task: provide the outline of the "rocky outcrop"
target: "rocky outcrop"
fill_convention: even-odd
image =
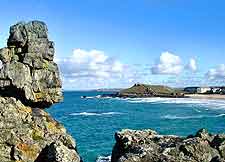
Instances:
[[[17,24],[10,27],[10,33],[9,38],[7,43],[8,47],[0,49],[0,58],[2,66],[0,70],[0,92],[1,96],[14,97],[21,100],[24,104],[29,106],[36,107],[43,107],[43,108],[51,106],[54,103],[59,102],[62,98],[61,85],[62,87],[58,69],[57,64],[53,62],[54,52],[54,43],[48,39],[48,33],[47,26],[43,22],[37,21],[31,21],[33,22],[26,23],[22,22]]]
[[[155,131],[151,130],[144,130],[140,131],[136,130],[123,130],[115,134],[116,143],[113,149],[112,156],[112,162],[225,162],[225,134],[213,135],[209,134],[205,129],[201,129],[195,135],[191,135],[185,138],[183,137],[164,135],[158,135]]]
[[[0,58],[2,65],[0,72],[0,140],[0,161],[3,162],[80,162],[81,160],[77,152],[75,140],[69,135],[68,135],[64,127],[56,121],[47,113],[43,109],[50,106],[54,103],[58,102],[62,99],[61,84],[57,65],[53,62],[54,50],[54,43],[48,40],[47,27],[43,22],[35,21],[27,23],[18,23],[10,28],[10,35],[8,41],[8,47],[4,48],[0,50]]]

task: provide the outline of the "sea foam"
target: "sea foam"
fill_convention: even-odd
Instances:
[[[163,119],[168,119],[172,120],[181,119],[183,120],[188,119],[193,119],[208,118],[214,118],[221,117],[225,116],[224,112],[223,114],[213,115],[201,115],[187,116],[183,116],[171,115],[167,115],[160,117]]]
[[[111,156],[110,155],[108,156],[98,156],[96,160],[96,162],[111,162]]]
[[[118,112],[104,112],[100,113],[94,112],[75,112],[77,113],[72,113],[69,115],[76,116],[100,116],[109,115],[107,116],[114,115],[120,115],[124,113]]]
[[[161,104],[187,104],[193,106],[191,105],[196,105],[206,107],[217,109],[225,109],[225,100],[218,100],[204,99],[200,99],[182,98],[166,98],[155,97],[151,98],[133,98],[121,99],[124,100],[130,103],[144,103]]]

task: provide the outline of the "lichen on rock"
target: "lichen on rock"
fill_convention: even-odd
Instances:
[[[2,65],[0,72],[0,157],[0,161],[3,162],[80,162],[81,160],[77,152],[75,140],[67,133],[65,128],[58,122],[51,117],[44,109],[49,106],[62,100],[62,95],[61,82],[57,65],[53,60],[54,52],[54,43],[48,40],[47,27],[43,22],[37,21],[31,21],[33,22],[26,23],[22,22],[12,26],[10,29],[10,35],[8,41],[8,47],[0,49],[0,58]]]
[[[205,129],[201,129],[195,135],[191,135],[187,137],[182,137],[170,135],[158,135],[155,131],[151,130],[124,130],[115,134],[116,143],[113,148],[111,161],[114,162],[224,162],[225,156],[225,135],[212,135],[208,133]]]
[[[50,106],[54,103],[59,102],[62,98],[62,89],[61,91],[62,84],[60,79],[59,72],[57,65],[53,60],[54,56],[54,42],[48,40],[48,31],[47,27],[44,22],[36,21],[32,21],[28,23],[22,22],[18,23],[10,27],[10,33],[9,38],[7,43],[7,47],[0,49],[0,59],[2,63],[2,67],[0,70],[0,94],[3,96],[15,97],[23,101],[23,103],[29,106],[36,107],[41,107],[45,108]]]

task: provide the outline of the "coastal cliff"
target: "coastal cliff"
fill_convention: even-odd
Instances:
[[[77,152],[76,144],[74,140],[66,131],[64,127],[50,116],[44,109],[62,100],[62,86],[57,65],[53,60],[54,56],[54,43],[48,39],[48,29],[44,22],[37,21],[32,21],[27,23],[21,22],[10,27],[10,33],[7,44],[7,47],[0,49],[0,60],[1,65],[0,74],[0,148],[0,158],[1,162],[79,162],[81,160]]]
[[[115,134],[116,143],[113,149],[111,162],[225,162],[225,134],[212,135],[208,133],[205,129],[201,129],[195,135],[191,135],[187,137],[171,136],[167,135],[163,136],[152,130],[123,130]]]

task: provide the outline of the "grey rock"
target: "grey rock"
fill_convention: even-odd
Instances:
[[[43,162],[45,159],[49,162],[80,162],[80,158],[77,152],[76,144],[72,137],[68,135],[65,129],[61,124],[56,121],[47,113],[43,110],[39,108],[31,108],[24,105],[18,100],[14,98],[0,97],[0,127],[1,131],[0,138],[0,156],[1,162],[9,161],[14,162],[20,161],[21,162]]]
[[[80,159],[75,150],[70,149],[64,145],[62,144],[64,143],[60,142],[56,141],[58,142],[53,143],[48,147],[46,151],[47,151],[47,154],[46,161],[53,162],[76,162],[80,161]]]
[[[8,48],[3,48],[1,49],[0,50],[0,59],[3,63],[7,63],[11,61],[12,55],[12,54]]]
[[[186,138],[182,137],[165,135],[158,135],[155,131],[149,130],[142,130],[138,131],[136,130],[124,130],[115,134],[116,143],[113,148],[111,161],[114,162],[224,162],[224,149],[225,151],[224,135],[212,135],[208,133],[206,129],[201,129],[194,135]]]
[[[53,62],[54,52],[54,46],[53,42],[48,40],[47,27],[43,22],[37,21],[31,21],[33,22],[26,23],[22,22],[12,26],[10,29],[10,35],[8,41],[8,47],[0,49],[0,58],[2,65],[0,69],[0,154],[0,161],[5,162],[80,162],[81,160],[78,154],[75,140],[67,133],[65,128],[44,111],[44,108],[62,100],[62,87],[57,64]]]
[[[7,43],[8,45],[9,46],[22,47],[26,44],[27,40],[27,32],[25,28],[25,22],[21,22],[19,23],[14,25],[10,27],[10,35]]]
[[[62,86],[58,68],[56,64],[53,62],[54,54],[54,42],[48,40],[48,31],[47,27],[44,22],[36,21],[32,21],[27,23],[21,22],[17,24],[10,27],[10,35],[8,41],[8,47],[0,49],[0,59],[2,63],[2,67],[0,70],[0,89],[1,87],[0,95],[5,96],[12,96],[19,99],[26,105],[34,107],[40,107],[45,108],[50,106],[54,103],[58,102],[62,100],[62,92],[61,88]]]

